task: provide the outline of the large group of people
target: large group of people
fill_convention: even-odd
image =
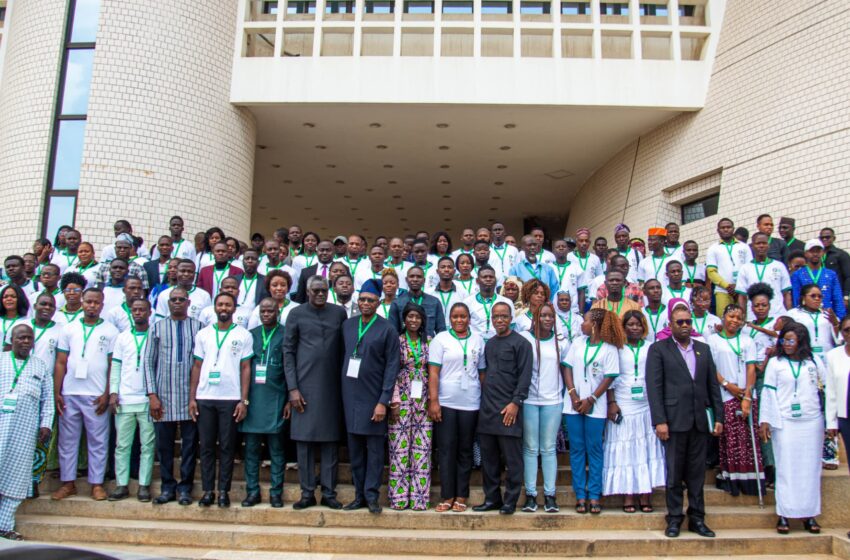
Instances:
[[[138,480],[137,500],[148,503],[229,507],[234,462],[243,462],[246,487],[242,508],[261,503],[260,468],[265,460],[270,468],[269,504],[282,508],[285,469],[297,465],[301,495],[291,506],[298,511],[320,504],[331,509],[381,511],[380,492],[387,465],[389,504],[393,510],[536,512],[557,512],[558,452],[569,452],[576,513],[601,514],[604,496],[622,496],[625,513],[652,512],[652,489],[666,488],[667,536],[676,537],[686,516],[689,530],[708,537],[703,496],[707,465],[717,468],[717,486],[732,494],[760,495],[775,487],[778,532],[790,531],[789,519],[802,519],[806,530],[819,532],[821,469],[838,466],[838,434],[850,439],[847,398],[850,327],[845,305],[850,294],[850,256],[835,245],[835,231],[828,227],[806,243],[794,237],[795,220],[782,217],[776,239],[771,216],[761,215],[752,234],[725,218],[717,222],[718,241],[701,254],[696,241],[681,242],[679,224],[649,228],[645,242],[620,223],[613,232],[613,246],[587,229],[549,243],[540,227],[514,239],[502,223],[462,231],[457,248],[446,231],[367,240],[359,234],[326,239],[295,226],[276,230],[269,239],[256,232],[246,244],[213,227],[187,240],[180,216],[170,219],[167,232],[148,248],[125,219],[114,223],[115,240],[98,251],[74,227],[61,227],[54,240],[38,239],[30,252],[4,258],[0,298],[4,351],[0,356],[0,465],[0,537],[18,540],[13,517],[22,500],[37,495],[44,472],[57,470],[61,485],[50,497],[58,501],[77,494],[78,469],[86,470],[93,500],[121,501],[131,496],[131,471]],[[356,496],[345,505],[336,498],[340,447],[346,447]],[[471,471],[480,467],[485,500],[469,505]],[[440,472],[440,497],[432,504],[431,474]],[[160,493],[150,492],[155,461],[159,461]],[[191,494],[199,460],[202,494]],[[103,481],[114,476],[116,486],[108,493]],[[538,471],[542,472],[542,502],[538,496]]]

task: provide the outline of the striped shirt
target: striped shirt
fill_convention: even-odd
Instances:
[[[147,394],[156,393],[162,404],[163,416],[161,420],[167,422],[190,420],[188,410],[190,386],[190,377],[193,360],[192,354],[196,335],[203,326],[200,321],[190,318],[178,321],[168,317],[151,326],[145,357],[145,382]]]

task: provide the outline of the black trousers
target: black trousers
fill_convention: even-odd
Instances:
[[[194,477],[197,458],[197,444],[198,434],[197,425],[191,420],[184,421],[164,422],[154,422],[154,427],[156,438],[156,447],[160,462],[161,494],[187,493],[191,494],[194,482]],[[174,448],[179,427],[181,443],[180,482],[174,478]]]
[[[473,444],[477,427],[478,411],[466,411],[448,408],[443,406],[441,410],[442,421],[434,424],[434,437],[437,449],[441,488],[441,499],[450,500],[456,497],[463,498],[469,498],[469,484],[473,463]]]
[[[322,496],[326,498],[335,498],[338,475],[339,460],[338,455],[338,442],[308,442],[296,441],[297,459],[299,474],[299,480],[302,492],[302,497],[313,497],[317,486],[317,479],[315,474],[316,456],[318,451],[321,463],[319,480],[322,488]]]
[[[230,492],[237,439],[237,427],[233,414],[239,401],[211,400],[197,400],[199,410],[198,427],[200,446],[202,486],[204,492],[215,491],[216,467],[216,450],[219,455],[219,465],[218,488],[219,492]]]
[[[689,505],[687,511],[688,519],[705,520],[704,489],[706,466],[706,456],[711,435],[692,428],[686,432],[670,432],[669,438],[664,445],[666,453],[666,469],[667,473],[666,484],[667,521],[683,521],[683,497],[682,480],[687,487],[688,501]]]
[[[515,507],[519,498],[523,485],[523,471],[524,467],[522,451],[522,437],[502,436],[478,433],[479,442],[481,450],[483,487],[485,495],[485,501]],[[501,492],[501,477],[503,466],[507,467],[504,496]]]
[[[385,461],[385,452],[386,436],[348,434],[348,447],[353,481],[355,488],[355,499],[360,499],[370,503],[378,501],[379,497]]]

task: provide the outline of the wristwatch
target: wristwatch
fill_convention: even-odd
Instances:
[[[242,404],[246,406],[249,406],[250,402],[248,399],[244,399],[243,401],[242,399]]]
[[[728,386],[729,384],[728,380],[724,380],[722,384],[722,385],[724,388]]]

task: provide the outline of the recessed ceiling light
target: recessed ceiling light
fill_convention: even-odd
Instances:
[[[389,169],[393,168],[395,166],[391,164],[384,164],[383,167]]]
[[[451,184],[451,181],[443,180],[445,181],[441,181],[441,183],[446,185]]]
[[[343,198],[350,199],[353,197],[350,195],[343,195]]]
[[[296,193],[293,197],[298,199],[303,198],[303,195],[297,194]]]
[[[509,150],[512,148],[509,146],[501,146],[499,149],[504,151]]]
[[[307,211],[311,211],[314,209],[311,207],[305,207],[304,210]]]
[[[451,195],[450,195],[444,194],[446,195],[442,195],[442,198],[449,199],[447,198],[451,198]]]
[[[358,211],[360,209],[358,208],[350,208],[350,210],[354,211]]]
[[[316,145],[315,148],[317,149],[324,150],[328,147],[324,145]]]
[[[504,184],[505,183],[501,181],[498,181],[494,182],[494,184],[495,185],[499,186]]]
[[[446,169],[450,168],[450,165],[446,164],[442,164],[444,165],[440,165],[441,170],[442,169]]]
[[[388,180],[388,184],[397,184],[397,181],[393,180],[389,181]]]
[[[556,180],[561,179],[568,178],[574,174],[568,170],[561,169],[550,172],[544,174],[551,178]]]
[[[446,211],[450,211],[452,210],[451,207],[444,207],[443,210]]]
[[[499,209],[495,207],[493,207],[488,210],[492,211],[496,211]]]
[[[508,129],[512,129],[516,128],[516,124],[510,123],[504,125],[504,128]]]
[[[494,200],[499,200],[502,198],[499,196],[492,196],[491,198]]]
[[[363,228],[363,231],[366,232],[370,231],[370,228],[366,227],[368,228]]]
[[[396,207],[396,210],[405,210],[405,207]]]
[[[360,217],[356,218],[357,221],[364,221],[364,218]]]
[[[282,181],[284,182],[282,183],[287,184],[292,184],[293,182],[292,180],[288,179]]]
[[[256,147],[261,150],[264,150],[268,147],[265,145],[257,145]]]
[[[373,192],[374,190],[374,188],[366,188],[365,190],[368,192]]]
[[[387,146],[385,145],[377,145],[376,148],[380,150],[388,149],[387,148]]]
[[[508,168],[508,166],[503,164],[497,166],[498,169],[504,169]]]
[[[343,184],[346,182],[342,180],[336,180],[338,181],[334,181],[338,184]]]
[[[380,128],[382,125],[379,123],[375,122],[369,124],[369,127],[374,128]]]
[[[445,223],[446,222],[448,222],[452,221],[452,218],[446,217],[448,218],[444,218]]]
[[[270,217],[271,220],[277,220],[278,218],[274,216]]]
[[[316,125],[314,123],[306,122],[301,125],[307,128],[315,128]]]
[[[438,147],[439,150],[449,150],[450,148],[449,146],[443,145]]]
[[[438,128],[444,129],[449,127],[449,124],[445,123],[439,123],[435,126]]]
[[[403,197],[400,195],[393,195],[392,198],[396,199],[400,199]]]
[[[273,168],[277,168],[276,169],[281,167],[281,165],[279,164],[271,164],[272,169]]]
[[[408,221],[407,218],[400,218],[401,223],[402,222],[404,222]]]
[[[258,209],[265,210],[267,209],[267,206],[258,206]]]
[[[326,167],[329,168],[336,168],[336,165],[334,164],[326,164]]]

